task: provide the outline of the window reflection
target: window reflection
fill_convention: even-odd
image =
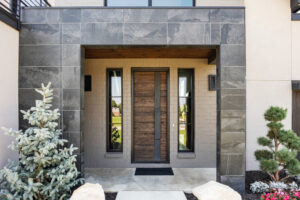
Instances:
[[[152,6],[193,6],[193,0],[152,0]]]
[[[110,108],[108,114],[109,119],[108,124],[108,151],[122,151],[122,71],[120,70],[113,69],[109,69],[108,72],[108,96],[107,94],[109,107]]]
[[[179,139],[179,151],[187,151],[189,152],[194,150],[193,131],[193,70],[191,69],[180,69],[178,72],[178,91],[179,97],[178,107]]]
[[[124,7],[129,6],[148,6],[148,0],[107,0],[107,6],[120,6]]]
[[[162,6],[162,7],[166,6],[185,7],[189,7],[194,6],[194,0],[106,0],[106,6],[109,6],[114,7],[112,6],[129,7],[135,6],[139,7],[153,6]]]

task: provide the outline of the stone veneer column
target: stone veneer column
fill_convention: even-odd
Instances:
[[[219,88],[217,97],[218,107],[217,111],[218,115],[218,177],[220,181],[229,185],[240,191],[244,191],[245,175],[245,85],[245,39],[244,8],[224,8],[158,9],[148,8],[144,9],[72,8],[25,8],[23,12],[23,22],[20,37],[20,71],[19,94],[20,108],[24,109],[30,107],[37,95],[34,92],[34,88],[39,87],[40,83],[51,81],[55,92],[54,107],[60,108],[62,112],[61,126],[64,132],[64,137],[79,148],[77,167],[83,171],[84,167],[84,155],[82,126],[84,122],[83,115],[83,80],[84,56],[82,52],[83,47],[91,45],[186,45],[194,45],[217,48],[219,52],[217,71]],[[23,123],[20,119],[21,128]]]

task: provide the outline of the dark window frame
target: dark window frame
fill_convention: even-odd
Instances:
[[[107,68],[106,73],[106,152],[111,153],[122,153],[123,151],[123,135],[124,137],[123,130],[123,69],[121,68]],[[112,95],[110,94],[111,92],[110,76],[110,72],[115,71],[115,70],[120,71],[121,75],[121,117],[122,115],[121,122],[121,132],[122,130],[121,137],[121,149],[111,149],[110,146],[111,131],[112,125],[113,124],[111,120],[112,119],[111,112],[112,112],[111,105]]]
[[[300,0],[291,0],[291,8],[292,20],[300,20],[300,12],[299,14],[300,8]]]
[[[195,108],[195,72],[194,68],[178,68],[178,72],[177,73],[178,77],[177,84],[178,89],[177,98],[178,103],[177,110],[178,108],[177,115],[177,119],[178,127],[177,125],[178,131],[177,130],[178,141],[178,145],[177,149],[178,153],[194,153],[195,151],[195,114],[194,116]],[[180,131],[179,114],[180,98],[181,98],[179,94],[180,90],[179,89],[179,74],[181,70],[191,70],[192,72],[192,86],[191,105],[191,118],[192,116],[191,125],[192,125],[191,130],[192,131],[191,136],[191,142],[192,148],[189,150],[180,150],[180,137],[179,139]]]
[[[153,8],[160,7],[195,7],[196,5],[196,0],[192,0],[193,2],[192,1],[193,5],[191,6],[153,6],[152,4],[152,0],[148,0],[148,5],[143,7],[155,7]],[[104,0],[104,6],[107,7],[127,7],[125,6],[108,6],[107,1],[109,0]],[[140,7],[138,6],[127,6],[130,7]]]

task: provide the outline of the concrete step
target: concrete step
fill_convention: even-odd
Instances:
[[[121,191],[119,192],[118,192],[116,200],[187,200],[183,191]]]

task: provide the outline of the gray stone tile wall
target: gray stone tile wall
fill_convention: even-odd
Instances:
[[[245,54],[245,10],[240,8],[211,8],[175,9],[143,9],[71,8],[67,9],[59,8],[25,8],[22,13],[23,25],[20,33],[19,104],[21,109],[28,109],[37,97],[34,90],[42,82],[46,83],[52,81],[55,95],[54,100],[54,107],[60,108],[62,114],[60,126],[62,127],[65,137],[81,149],[77,150],[78,158],[78,168],[83,171],[84,165],[84,152],[82,126],[84,122],[83,115],[83,58],[82,48],[88,45],[194,45],[202,46],[213,45],[218,49],[219,54],[217,70],[219,87],[217,100],[218,106],[218,156],[218,177],[220,181],[229,185],[240,191],[244,191],[245,171],[245,120],[246,112],[245,103],[246,99],[245,94],[246,59]],[[20,127],[26,127],[20,117]]]

